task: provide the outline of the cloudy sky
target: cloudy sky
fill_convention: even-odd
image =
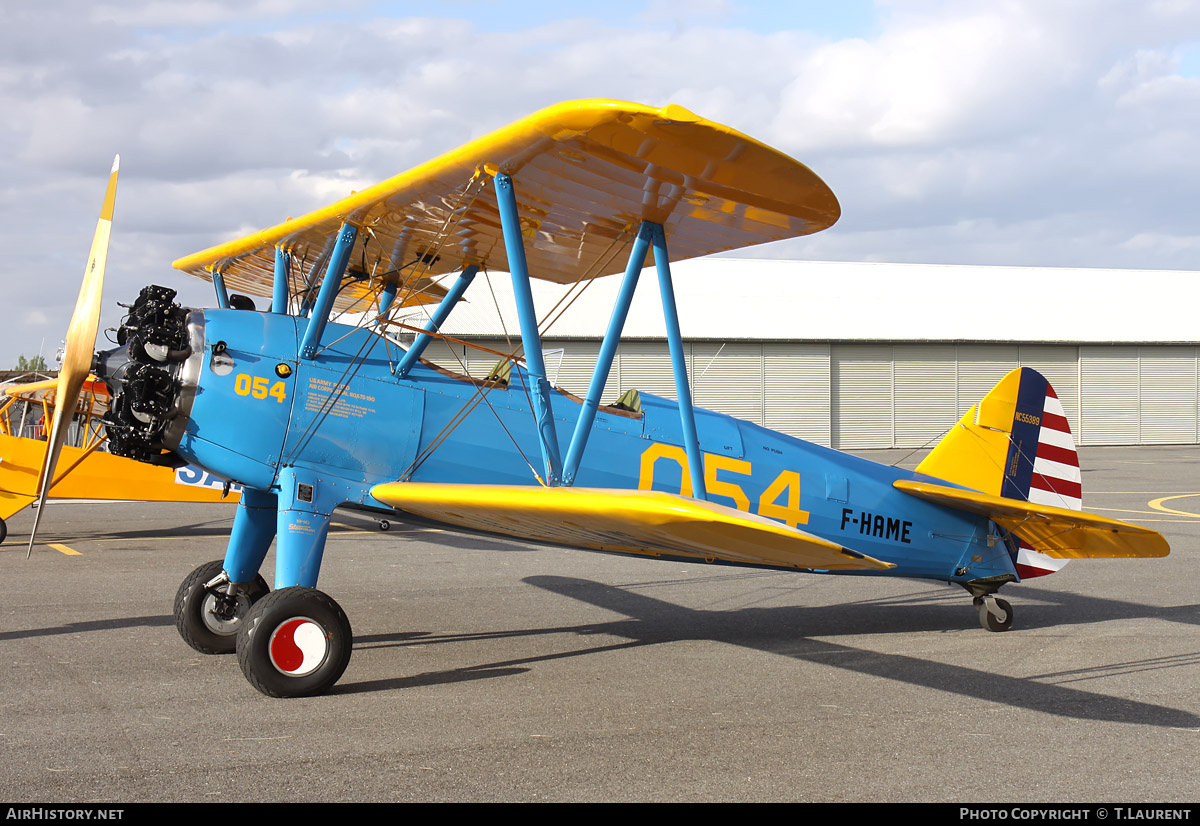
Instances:
[[[144,283],[172,285],[189,304],[212,305],[211,288],[175,273],[169,263],[180,256],[318,207],[557,101],[603,96],[659,106],[673,102],[774,145],[807,164],[831,185],[843,205],[843,220],[824,234],[754,249],[750,254],[776,258],[1146,269],[1200,268],[1200,0],[608,0],[604,3],[530,0],[6,0],[0,8],[0,368],[41,351],[52,362],[69,318],[114,153],[122,157],[104,322],[111,326]]]

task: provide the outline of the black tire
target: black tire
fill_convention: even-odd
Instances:
[[[268,594],[270,589],[262,576],[258,575],[249,589],[238,595],[235,617],[224,619],[213,613],[218,604],[216,595],[205,589],[205,584],[220,574],[223,569],[223,560],[216,560],[197,567],[183,582],[175,598],[173,611],[176,627],[184,641],[195,650],[207,654],[231,654],[236,650],[237,633],[245,616],[256,602]],[[214,589],[223,593],[227,592],[227,584]]]
[[[379,520],[378,526],[381,531],[388,531],[390,528],[390,523],[387,519]]]
[[[997,617],[988,609],[987,600],[980,600],[978,607],[981,626],[986,630],[994,632],[1001,632],[1009,630],[1013,622],[1013,613],[1011,605],[1007,600],[997,597],[993,597],[994,605],[1003,613],[1003,617]]]
[[[243,623],[237,639],[238,662],[248,681],[263,694],[273,697],[298,697],[318,695],[327,692],[343,674],[350,660],[352,645],[352,631],[346,615],[336,601],[316,589],[296,586],[277,590],[256,603]]]
[[[0,518],[0,543],[3,543],[7,536],[8,531],[6,523],[4,519]]]

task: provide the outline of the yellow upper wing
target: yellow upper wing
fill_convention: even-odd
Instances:
[[[765,518],[709,502],[657,491],[583,488],[393,482],[375,486],[371,492],[375,498],[405,512],[455,526],[530,540],[592,549],[654,555],[667,554],[733,562],[813,569],[885,570],[895,566]]]
[[[361,229],[350,260],[358,266],[360,281],[339,294],[339,309],[368,296],[384,276],[399,277],[411,302],[428,294],[420,277],[456,271],[471,264],[508,270],[491,176],[502,172],[514,178],[531,276],[563,283],[619,272],[625,263],[617,253],[642,219],[664,224],[673,260],[677,260],[808,234],[827,228],[841,216],[837,199],[820,178],[799,162],[727,126],[705,120],[678,106],[659,108],[607,100],[582,100],[555,105],[313,213],[175,261],[174,267],[205,279],[218,267],[230,289],[270,295],[275,246],[282,245],[307,266],[322,258],[343,221]]]
[[[54,405],[58,388],[57,378],[42,381],[11,385],[0,388],[5,396],[36,403],[45,402],[50,405]],[[87,409],[86,405],[91,405],[93,415],[101,416],[108,410],[111,399],[107,386],[90,374],[83,384],[83,396],[77,407],[82,411]],[[8,402],[0,399],[0,411],[4,408]]]

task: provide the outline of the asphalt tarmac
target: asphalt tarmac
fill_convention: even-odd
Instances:
[[[1192,802],[1200,800],[1200,596],[1200,447],[1081,448],[1086,508],[1160,529],[1173,547],[1165,560],[1074,561],[1058,574],[1004,587],[1016,615],[1012,631],[984,632],[966,591],[940,582],[808,575],[664,562],[534,546],[404,526],[381,532],[367,516],[338,512],[319,586],[342,604],[356,632],[352,661],[332,695],[308,699],[270,700],[246,683],[233,656],[201,656],[181,642],[170,615],[175,590],[194,566],[223,556],[234,509],[226,505],[51,503],[42,521],[42,544],[25,560],[31,510],[14,517],[0,555],[0,800],[17,802],[456,801],[691,801]],[[889,462],[903,453],[864,453]]]

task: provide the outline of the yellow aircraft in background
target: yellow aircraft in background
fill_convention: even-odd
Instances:
[[[105,383],[90,376],[84,383],[71,420],[71,444],[64,444],[53,484],[49,490],[49,498],[157,501],[220,502],[224,491],[224,481],[192,467],[157,466],[114,455],[103,449],[107,440],[102,419],[113,399]],[[53,379],[5,387],[0,398],[0,543],[7,537],[7,520],[37,499],[39,476],[47,451],[46,426],[54,417],[58,380]],[[230,491],[225,501],[236,502],[241,488]]]

